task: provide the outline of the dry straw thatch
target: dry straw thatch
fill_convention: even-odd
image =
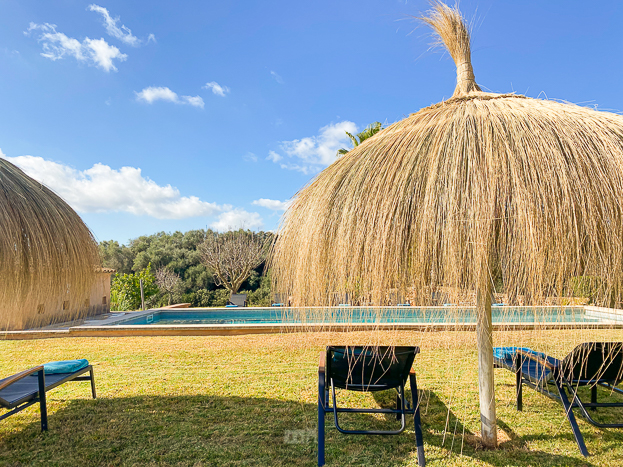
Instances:
[[[61,309],[65,301],[67,308],[62,314],[63,319],[78,317],[86,311],[85,301],[90,295],[90,291],[96,275],[95,269],[99,264],[97,245],[89,229],[71,207],[51,190],[29,177],[8,161],[0,158],[0,329],[17,329],[55,320],[50,314]]]
[[[348,295],[353,303],[384,305],[391,289],[411,298],[415,305],[431,304],[433,293],[442,289],[446,294],[477,296],[480,396],[484,443],[495,445],[491,318],[491,291],[497,284],[511,301],[540,305],[547,297],[564,297],[574,276],[590,276],[598,286],[592,298],[597,304],[610,305],[621,302],[623,271],[623,117],[574,105],[510,94],[484,93],[476,83],[470,59],[469,32],[458,10],[436,2],[425,20],[445,45],[457,65],[457,87],[451,99],[423,109],[381,131],[329,166],[295,196],[280,225],[270,260],[274,292],[290,295],[294,306],[335,305],[335,297]]]
[[[623,271],[623,117],[574,105],[513,95],[501,95],[481,92],[473,79],[469,57],[469,38],[458,11],[440,5],[428,19],[450,51],[458,66],[456,91],[450,100],[425,108],[375,135],[332,164],[297,194],[281,223],[271,260],[275,291],[291,295],[296,305],[331,305],[334,293],[347,293],[365,303],[384,304],[389,289],[399,289],[407,297],[414,291],[417,304],[429,304],[432,291],[444,286],[451,291],[475,290],[483,282],[500,281],[507,296],[527,296],[526,302],[540,302],[544,296],[564,295],[570,278],[577,276],[596,276],[601,280],[595,302],[606,304],[620,300]]]

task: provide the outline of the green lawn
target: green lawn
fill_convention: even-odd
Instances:
[[[218,337],[167,337],[73,338],[19,341],[0,341],[0,378],[49,360],[87,358],[94,366],[99,399],[91,400],[88,382],[67,383],[48,394],[49,432],[40,433],[38,405],[0,422],[0,465],[14,466],[39,465],[51,466],[144,465],[198,466],[315,465],[315,444],[318,353],[326,343],[359,343],[382,339],[382,335],[324,333]],[[479,428],[475,336],[464,332],[432,333],[406,332],[391,334],[392,341],[422,346],[422,352],[416,359],[418,383],[423,391],[422,415],[426,456],[430,466],[544,466],[580,465],[611,466],[623,463],[623,430],[600,430],[579,419],[591,457],[585,460],[579,452],[560,405],[526,388],[523,413],[514,409],[514,377],[509,371],[495,370],[501,447],[494,451],[480,449],[475,434]],[[416,466],[413,424],[400,436],[382,437],[345,436],[338,433],[327,416],[327,465]],[[621,331],[550,331],[527,334],[495,333],[496,345],[515,342],[563,356],[579,341],[592,339],[621,340]],[[343,394],[342,400],[371,405],[393,403],[393,394],[383,392],[379,395]],[[390,427],[396,421],[380,416],[361,415],[344,421],[351,426]],[[623,420],[623,410],[618,409],[604,420]]]

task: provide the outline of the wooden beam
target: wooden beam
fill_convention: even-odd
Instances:
[[[476,327],[478,351],[479,385],[479,392],[481,424],[481,433],[482,441],[485,446],[493,448],[497,447],[497,436],[496,413],[494,383],[493,360],[492,323],[491,300],[491,280],[482,281],[483,286],[479,288],[477,296],[477,323]]]

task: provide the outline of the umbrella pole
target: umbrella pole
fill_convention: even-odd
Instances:
[[[482,441],[485,446],[494,448],[497,447],[497,435],[493,365],[492,320],[491,306],[492,302],[491,297],[491,282],[488,280],[484,282],[484,287],[479,287],[477,295],[477,334],[479,377],[479,387],[481,422],[481,433]]]

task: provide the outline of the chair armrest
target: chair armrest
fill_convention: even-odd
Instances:
[[[558,367],[543,359],[530,353],[526,352],[522,350],[517,350],[516,352],[526,358],[530,360],[534,361],[538,363],[544,367],[550,370],[554,370]]]
[[[44,369],[43,365],[39,365],[41,366],[34,367],[16,374],[8,378],[0,384],[0,390],[1,390],[9,386],[15,382],[28,376],[39,371],[45,370]]]
[[[320,353],[319,358],[319,365],[318,372],[323,374],[325,373],[326,353],[324,351]]]

